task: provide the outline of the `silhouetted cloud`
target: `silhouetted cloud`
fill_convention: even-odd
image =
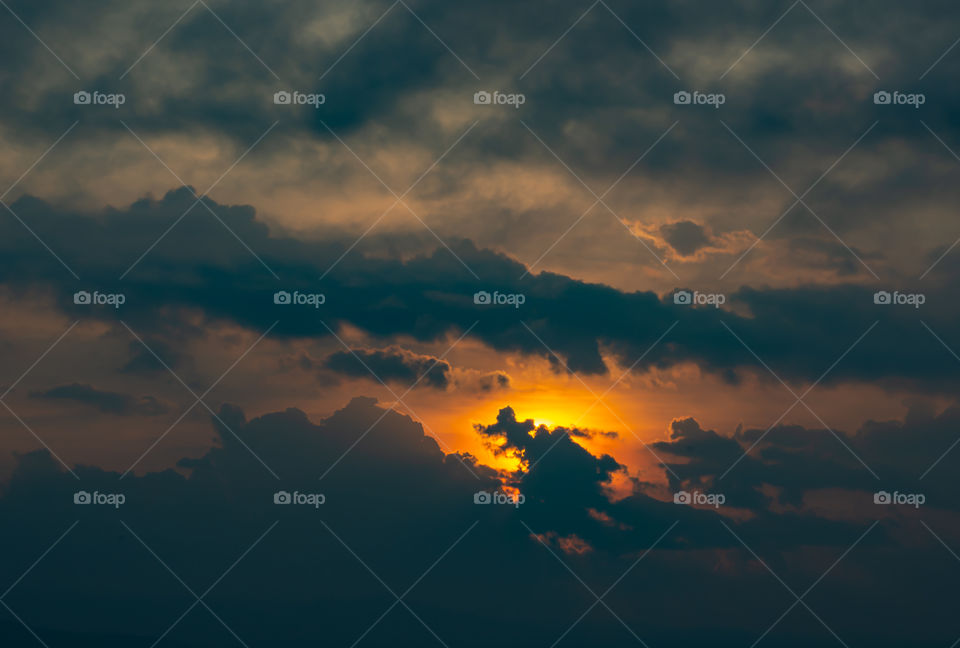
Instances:
[[[665,215],[721,233],[735,231],[764,235],[764,244],[744,260],[744,269],[770,245],[770,263],[785,272],[789,242],[800,235],[830,246],[839,235],[864,261],[886,248],[885,236],[902,236],[912,226],[902,213],[935,213],[935,206],[955,202],[948,152],[916,121],[917,114],[946,145],[960,140],[960,125],[951,108],[959,98],[949,72],[954,7],[937,7],[940,21],[924,22],[927,38],[919,45],[901,27],[915,12],[896,3],[881,2],[867,26],[854,6],[759,8],[744,0],[692,14],[684,4],[669,7],[610,3],[586,10],[573,0],[558,1],[551,15],[501,0],[451,7],[437,0],[385,7],[368,2],[318,4],[301,0],[275,5],[177,8],[161,4],[105,2],[91,8],[84,29],[76,30],[71,4],[60,0],[18,1],[9,4],[37,34],[70,33],[49,46],[72,68],[78,80],[18,20],[0,26],[4,53],[20,62],[1,77],[3,134],[20,145],[44,149],[78,119],[81,125],[57,147],[58,157],[78,185],[103,174],[90,155],[148,170],[143,191],[161,191],[169,173],[133,139],[125,124],[152,146],[166,141],[187,159],[223,150],[227,167],[276,120],[281,125],[243,160],[266,195],[287,182],[265,172],[288,164],[294,175],[315,158],[325,173],[305,172],[300,182],[311,187],[326,181],[331,191],[371,178],[327,127],[367,160],[389,146],[388,160],[374,169],[410,167],[397,159],[414,148],[427,166],[473,123],[482,122],[426,180],[431,198],[451,197],[461,214],[440,206],[430,222],[442,233],[467,231],[483,248],[499,244],[525,260],[536,259],[564,230],[549,231],[563,205],[527,205],[498,193],[463,184],[494,169],[487,186],[550,176],[553,183],[573,181],[538,138],[591,187],[608,187],[628,169],[650,184],[624,200],[636,213],[623,218],[661,224]],[[574,231],[570,265],[581,248],[637,263],[631,239],[581,238]],[[128,101],[118,110],[72,104],[77,87],[125,93]],[[498,88],[527,96],[521,111],[472,104],[474,91]],[[873,92],[896,87],[925,93],[923,109],[874,105]],[[673,104],[674,93],[680,89],[723,92],[728,100],[719,110]],[[326,95],[318,109],[272,103],[278,88]],[[936,235],[918,245],[935,247],[952,233],[949,219],[939,216],[923,220]],[[869,280],[871,274],[845,250],[841,277]],[[817,181],[804,200],[819,217],[815,218],[769,175],[771,171],[798,196]],[[746,246],[724,250],[717,277]],[[51,179],[51,190],[73,195],[80,187]],[[879,123],[833,171],[833,165],[875,122]],[[676,126],[649,155],[637,160],[674,122]],[[861,170],[857,184],[840,178],[851,169]],[[805,252],[788,260],[807,271]],[[611,217],[603,225],[605,235],[621,227]],[[536,234],[546,235],[529,250],[523,244]],[[503,237],[505,224],[524,235]],[[183,74],[182,60],[194,61],[190,74]],[[638,36],[653,51],[636,51]],[[110,55],[95,55],[109,39]],[[163,47],[150,47],[162,33]]]
[[[73,304],[78,285],[51,256],[39,252],[37,241],[12,218],[0,222],[1,248],[8,261],[0,271],[0,280],[18,291],[41,286],[56,293],[58,306],[71,316],[115,322],[122,317],[147,335],[200,336],[204,330],[195,317],[208,324],[228,322],[262,332],[274,325],[270,337],[285,339],[329,338],[329,331],[317,321],[355,326],[377,340],[403,335],[428,344],[465,331],[497,351],[536,355],[557,362],[556,353],[572,371],[589,374],[606,373],[602,350],[639,371],[691,362],[731,379],[746,370],[768,375],[754,353],[784,380],[877,381],[889,385],[915,384],[931,390],[950,391],[956,379],[956,362],[917,320],[917,308],[875,303],[875,286],[828,285],[775,288],[742,287],[728,294],[725,309],[675,304],[672,294],[628,292],[547,272],[524,277],[524,265],[465,241],[404,260],[351,253],[335,264],[349,244],[304,241],[272,234],[250,207],[224,206],[203,199],[258,256],[238,245],[210,248],[206,241],[232,238],[214,218],[184,219],[119,282],[120,259],[135,261],[194,201],[184,188],[157,200],[142,200],[125,211],[114,210],[92,215],[63,210],[33,198],[21,198],[12,206],[58,254],[83,270],[82,287],[126,294],[126,302],[118,309]],[[944,340],[960,339],[958,306],[946,284],[934,281],[925,287],[924,321]],[[526,296],[521,307],[474,303],[473,294],[487,288]],[[311,294],[322,292],[326,300],[321,307],[274,303],[277,288]],[[115,240],[114,255],[109,259],[98,253],[98,241]],[[892,281],[883,288],[913,292],[910,285]],[[952,276],[954,265],[945,260],[941,271]],[[280,274],[279,284],[261,262]],[[321,286],[315,279],[330,268]]]
[[[691,256],[711,242],[711,238],[705,229],[700,224],[690,221],[679,221],[672,223],[668,223],[661,226],[660,231],[667,243],[678,253],[685,256]]]
[[[953,645],[960,508],[956,495],[960,324],[956,149],[960,134],[956,3],[756,3],[624,2],[481,3],[288,0],[282,3],[5,0],[0,11],[0,134],[4,143],[0,230],[0,353],[10,357],[0,411],[34,451],[17,454],[0,489],[0,632],[5,646],[420,646],[624,646],[805,648],[823,645],[932,648]],[[596,376],[627,368],[615,398],[637,389],[644,429],[670,419],[658,397],[697,399],[720,378],[732,401],[673,420],[666,439],[535,423],[508,403],[538,378],[545,359],[556,373]],[[493,450],[500,471],[465,453],[447,452],[412,419],[345,391],[355,380],[424,386],[416,396],[453,419],[497,397],[505,407],[474,430]],[[237,393],[212,422],[215,437],[148,432],[137,418],[174,413],[148,382],[212,400]],[[753,377],[800,396],[787,418],[756,427],[768,396]],[[119,473],[104,468],[142,457],[166,443],[165,471]],[[522,107],[475,104],[478,90],[523,94]],[[674,103],[677,91],[723,93],[723,106]],[[812,424],[801,402],[812,388],[834,410]],[[124,495],[120,508],[73,503],[76,492]],[[81,90],[124,94],[121,107],[77,103]],[[274,103],[278,90],[324,94],[317,106]],[[923,507],[874,503],[882,492],[923,494]],[[923,95],[922,107],[873,101],[875,91]],[[277,355],[246,354],[236,341],[264,334]],[[93,465],[63,466],[65,440],[82,446]],[[326,497],[318,506],[275,504],[282,492]],[[860,426],[842,430],[831,415],[849,403]],[[313,409],[350,402],[321,421],[286,404]],[[721,427],[741,401],[750,425]],[[76,335],[103,342],[104,355],[71,343]],[[693,493],[724,498],[716,506],[673,498]],[[88,296],[123,295],[122,306],[89,303]],[[204,416],[198,400],[172,423]],[[449,360],[440,350],[455,340],[464,344]],[[902,420],[875,420],[882,412],[905,411]]]
[[[43,391],[30,393],[31,398],[54,400],[65,400],[77,402],[97,408],[101,412],[125,416],[135,415],[148,416],[156,416],[164,414],[169,410],[168,406],[154,397],[150,396],[134,396],[130,394],[101,390],[87,384],[75,383],[53,387]]]
[[[21,519],[17,532],[8,536],[3,570],[11,582],[77,519],[79,523],[11,593],[6,602],[43,637],[69,639],[70,645],[119,645],[133,635],[154,642],[193,602],[176,578],[202,591],[228,571],[206,601],[230,628],[210,622],[201,605],[183,618],[170,638],[174,645],[228,645],[233,630],[248,644],[357,640],[394,601],[378,579],[400,592],[428,571],[407,602],[446,643],[471,646],[554,642],[593,601],[541,543],[546,544],[591,587],[618,586],[609,603],[626,624],[646,640],[680,646],[700,645],[712,634],[724,646],[755,637],[792,603],[741,540],[789,582],[813,580],[864,533],[877,508],[867,492],[834,491],[834,511],[825,513],[812,506],[784,509],[768,498],[727,502],[752,512],[749,518],[730,517],[644,495],[645,486],[614,502],[601,487],[621,466],[612,456],[591,456],[562,428],[536,428],[506,408],[478,433],[501,440],[536,465],[518,474],[501,475],[466,455],[447,455],[409,418],[377,407],[373,399],[359,398],[317,425],[294,408],[248,420],[238,408],[225,405],[219,416],[241,439],[215,424],[221,442],[201,458],[181,461],[181,470],[125,477],[85,465],[74,468],[79,481],[63,471],[45,450],[25,454],[0,500],[0,516]],[[894,534],[901,523],[892,517],[870,532],[818,592],[814,609],[843,611],[829,616],[830,627],[845,639],[892,647],[906,635],[898,620],[862,625],[861,617],[895,609],[927,619],[925,647],[950,636],[949,600],[926,600],[928,616],[892,594],[918,584],[949,584],[936,539],[921,534],[905,542]],[[674,441],[657,449],[683,453],[693,466],[732,455],[717,435],[686,419],[674,425]],[[382,646],[430,633],[398,610],[376,625],[363,641]],[[615,644],[627,630],[602,615],[584,618],[568,640]],[[474,493],[516,487],[526,498],[521,505],[474,504]],[[526,604],[500,609],[496,624],[480,623],[490,613],[477,611],[506,587]],[[74,505],[74,491],[124,494],[123,506]],[[818,626],[793,620],[779,631],[811,645],[821,636]],[[275,491],[326,496],[317,506],[273,504]],[[892,542],[899,548],[897,575],[878,568],[887,562]],[[4,630],[15,641],[35,640],[11,619]],[[760,458],[774,478],[781,460],[767,450]],[[695,591],[703,599],[691,616],[690,605],[671,604]],[[881,433],[911,442],[908,427],[919,420]],[[845,463],[842,445],[816,449]],[[745,470],[735,478],[757,489],[763,485]],[[768,445],[791,452],[790,440],[780,435]],[[294,623],[311,613],[324,623]],[[770,645],[794,645],[775,634]],[[650,598],[649,606],[625,604]],[[73,578],[61,578],[68,565]],[[947,520],[935,523],[945,533]]]
[[[361,377],[387,381],[399,381],[408,386],[416,383],[444,390],[450,383],[451,366],[447,361],[431,356],[418,354],[398,346],[384,349],[358,349],[336,352],[327,357],[324,364],[329,369],[353,377]]]

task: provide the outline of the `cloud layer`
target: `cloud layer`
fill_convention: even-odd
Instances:
[[[317,425],[293,408],[247,421],[240,410],[227,406],[219,414],[244,443],[217,424],[221,444],[200,459],[181,462],[187,474],[170,471],[126,478],[91,467],[77,467],[78,482],[42,451],[25,455],[0,501],[1,514],[25,521],[8,546],[4,570],[10,581],[65,529],[71,529],[45,561],[14,588],[6,602],[45,637],[69,640],[72,645],[119,645],[134,636],[154,641],[195,602],[187,589],[211,592],[205,600],[221,622],[196,605],[169,632],[172,645],[228,645],[235,631],[246,643],[358,639],[374,645],[436,635],[461,645],[518,645],[555,640],[570,628],[568,641],[621,642],[635,632],[646,640],[693,646],[713,635],[723,646],[757,638],[792,601],[763,564],[794,586],[812,581],[854,543],[857,547],[808,602],[844,640],[894,646],[912,636],[914,645],[934,645],[950,635],[948,600],[927,599],[923,606],[905,602],[893,593],[949,578],[950,557],[931,535],[901,532],[918,526],[909,508],[876,506],[851,476],[857,473],[842,447],[827,442],[795,455],[795,430],[774,430],[761,451],[722,483],[729,509],[750,512],[746,518],[676,504],[639,482],[628,497],[613,502],[601,488],[620,467],[613,457],[590,455],[563,428],[535,430],[506,407],[482,432],[523,453],[533,466],[516,475],[501,475],[466,456],[446,455],[413,421],[360,398]],[[677,421],[673,439],[656,450],[686,457],[684,464],[670,464],[685,488],[705,487],[704,479],[738,452],[754,433],[723,440],[690,421]],[[953,410],[932,420],[919,413],[904,424],[877,426],[860,434],[886,452],[912,444],[911,428],[947,424],[957,416]],[[780,623],[767,640],[779,647],[820,641],[823,625],[797,614]],[[526,497],[522,505],[474,504],[474,493],[513,486]],[[616,583],[606,603],[621,623],[599,613],[570,626],[595,601],[578,578],[599,593]],[[79,491],[125,494],[123,506],[74,505],[71,494]],[[273,493],[324,494],[324,504],[274,505]],[[789,466],[802,467],[822,480],[795,491]],[[832,487],[834,505],[818,508],[810,495]],[[405,604],[380,617],[396,601],[386,588],[399,593],[413,585]],[[11,619],[6,633],[16,641],[33,639]],[[896,546],[902,570],[882,568]],[[928,491],[934,509],[950,503]],[[783,492],[773,498],[762,494],[769,485]],[[275,480],[252,453],[275,469]],[[947,458],[942,475],[958,460]],[[60,577],[68,565],[73,578]],[[869,520],[885,519],[871,530]]]
[[[12,207],[69,267],[82,274],[78,283],[17,221],[4,221],[2,249],[10,261],[0,272],[3,283],[18,294],[30,290],[53,295],[55,307],[72,317],[130,321],[138,331],[175,339],[196,330],[192,316],[209,323],[228,322],[259,332],[286,339],[325,338],[346,323],[384,341],[398,335],[429,343],[466,332],[498,351],[538,355],[582,374],[606,373],[602,352],[611,354],[622,366],[642,370],[691,362],[734,381],[745,370],[766,374],[765,364],[786,381],[872,381],[892,385],[911,383],[945,391],[956,377],[956,360],[949,351],[958,341],[956,303],[945,284],[925,285],[923,311],[908,303],[878,303],[874,288],[848,285],[812,285],[795,288],[741,288],[727,296],[725,309],[674,303],[674,293],[627,292],[546,272],[529,276],[519,262],[464,242],[405,260],[361,255],[336,242],[308,241],[272,234],[248,206],[222,206],[204,198],[208,212],[184,189],[168,193],[161,201],[142,200],[125,210],[110,209],[95,215],[62,210],[35,198],[21,198]],[[106,295],[123,294],[126,301],[119,307],[74,303],[77,288]],[[477,290],[525,295],[522,306],[474,303]],[[324,303],[274,303],[278,288],[304,300],[322,294]],[[193,206],[193,211],[151,247],[163,231]],[[902,295],[917,294],[897,284],[883,286]],[[945,269],[952,272],[954,261],[943,261]],[[110,255],[100,251],[111,240]],[[210,239],[224,242],[211,249]]]

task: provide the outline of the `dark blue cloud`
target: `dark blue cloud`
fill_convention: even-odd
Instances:
[[[270,335],[280,339],[328,338],[332,329],[348,323],[384,341],[403,334],[426,343],[464,332],[499,351],[538,355],[582,373],[606,373],[601,351],[611,352],[624,367],[635,364],[638,371],[691,361],[732,381],[747,369],[768,376],[755,354],[785,381],[878,381],[891,386],[909,384],[949,391],[956,376],[956,362],[923,323],[949,345],[958,343],[956,303],[944,283],[884,285],[908,293],[923,288],[924,307],[874,303],[874,288],[849,285],[796,287],[788,289],[743,287],[728,294],[725,309],[675,304],[672,294],[624,291],[547,272],[524,277],[524,266],[500,254],[475,248],[468,240],[402,261],[353,251],[336,263],[352,240],[305,241],[272,234],[250,208],[207,204],[244,243],[240,243],[209,212],[197,206],[121,279],[123,274],[193,202],[184,188],[156,201],[143,199],[124,210],[111,209],[94,215],[62,210],[32,197],[20,199],[12,206],[47,244],[82,276],[79,283],[15,220],[0,221],[6,265],[0,271],[0,279],[11,291],[53,291],[58,306],[72,317],[130,321],[137,330],[164,340],[204,334],[191,317],[198,314],[206,323],[227,322],[263,332],[277,322]],[[124,294],[127,301],[119,308],[73,304],[77,289]],[[521,305],[474,303],[477,291],[525,295]],[[323,295],[323,304],[275,304],[274,292]],[[953,263],[946,259],[941,270],[952,276]]]
[[[229,645],[234,631],[249,645],[326,641],[353,642],[395,602],[378,578],[399,594],[416,582],[405,602],[448,644],[517,646],[556,641],[595,600],[557,558],[600,594],[616,581],[607,602],[625,624],[648,641],[685,647],[700,645],[710,637],[724,647],[755,640],[793,600],[741,543],[742,539],[791,585],[812,582],[867,529],[860,516],[874,507],[867,493],[849,491],[837,496],[837,515],[854,517],[850,522],[820,517],[814,507],[777,513],[769,499],[735,500],[756,475],[733,472],[728,504],[752,513],[739,522],[714,513],[648,497],[642,484],[627,498],[612,502],[599,490],[619,464],[611,457],[590,455],[561,428],[534,430],[507,408],[480,433],[501,437],[536,464],[523,474],[502,476],[465,455],[445,455],[417,424],[362,397],[317,425],[293,408],[248,421],[239,409],[226,405],[219,414],[244,443],[217,426],[220,443],[201,458],[181,462],[182,470],[126,476],[80,465],[73,479],[44,451],[23,455],[0,500],[0,518],[17,521],[16,532],[7,535],[0,576],[15,586],[4,601],[43,638],[79,646],[153,642],[190,608],[168,637],[171,645]],[[923,584],[948,586],[951,557],[914,521],[890,519],[871,531],[809,601],[844,639],[891,647],[906,640],[902,619],[862,624],[862,615],[899,614],[924,623],[924,636],[911,645],[931,646],[952,636],[948,601],[927,600],[920,607],[893,594]],[[430,633],[398,605],[362,641],[370,645],[426,642]],[[673,443],[694,464],[731,453],[693,421],[677,422]],[[574,645],[622,644],[629,632],[602,613],[585,617],[565,640]],[[793,617],[767,639],[772,646],[818,645],[820,625]],[[526,497],[523,505],[474,504],[474,494],[513,485]],[[73,504],[74,491],[126,496],[121,507]],[[323,505],[275,505],[275,491],[324,494]],[[779,459],[768,451],[775,445],[790,453],[789,441],[779,434],[758,458],[775,480]],[[35,639],[11,617],[0,622],[11,646]],[[77,525],[19,582],[21,573],[77,520]],[[204,592],[213,585],[205,601],[230,629],[215,620],[187,591]],[[916,420],[886,437],[908,447]],[[900,570],[883,569],[896,545]],[[251,449],[279,474],[275,480],[251,453]],[[832,457],[843,457],[843,448],[823,448]],[[447,550],[451,549],[420,582],[419,577]]]
[[[399,381],[407,385],[419,382],[425,385],[444,390],[450,383],[451,365],[446,361],[432,356],[417,354],[405,349],[395,347],[384,349],[356,349],[349,351],[339,351],[328,356],[324,362],[325,367],[338,373],[354,377],[372,378],[376,377],[385,381]]]
[[[85,404],[96,408],[103,413],[123,415],[157,416],[168,412],[168,406],[164,403],[151,396],[136,396],[124,393],[101,390],[87,384],[74,383],[54,387],[41,391],[32,392],[29,397],[39,399],[72,401]]]

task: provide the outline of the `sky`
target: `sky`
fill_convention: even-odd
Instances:
[[[952,593],[960,565],[960,506],[951,477],[960,467],[960,308],[954,294],[960,274],[960,158],[958,8],[950,2],[652,2],[446,3],[430,0],[330,2],[1,0],[0,5],[0,406],[0,632],[9,646],[431,645],[452,646],[950,646],[959,641]]]

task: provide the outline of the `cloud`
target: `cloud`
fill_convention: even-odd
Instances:
[[[208,241],[233,239],[215,218],[184,219],[119,282],[118,278],[194,201],[186,190],[177,190],[158,201],[145,199],[125,209],[89,214],[61,209],[34,198],[22,198],[11,205],[59,256],[83,271],[81,287],[126,294],[121,310],[73,304],[77,283],[51,255],[39,254],[37,241],[12,218],[0,222],[0,247],[8,261],[0,271],[0,281],[16,292],[33,289],[55,295],[55,306],[69,315],[117,323],[120,317],[145,334],[172,340],[204,336],[203,322],[235,324],[282,340],[329,339],[329,332],[316,319],[356,327],[376,341],[405,335],[420,343],[434,343],[465,332],[499,352],[541,356],[583,374],[607,373],[603,353],[638,371],[695,363],[702,369],[732,378],[747,371],[767,375],[754,353],[784,380],[873,381],[890,386],[910,385],[947,392],[956,379],[955,361],[917,320],[917,309],[873,303],[875,286],[833,285],[790,288],[744,287],[726,293],[728,310],[676,305],[671,296],[648,291],[628,292],[547,272],[525,276],[523,264],[465,241],[406,259],[348,253],[324,278],[322,308],[273,303],[277,288],[317,293],[316,281],[350,246],[346,243],[305,241],[273,234],[250,207],[208,204],[257,256],[239,244],[211,246]],[[958,308],[947,284],[932,282],[925,287],[924,321],[947,343],[960,337]],[[473,293],[485,288],[526,295],[521,308],[474,304]],[[380,354],[405,376],[413,375],[396,356]],[[100,254],[98,244],[107,239],[116,241],[111,255]],[[908,283],[891,280],[884,289],[916,290]],[[953,265],[946,262],[940,272],[952,272]],[[281,277],[279,285],[264,263]]]
[[[651,447],[670,469],[667,475],[672,489],[721,489],[742,507],[761,513],[777,506],[800,509],[812,501],[812,493],[847,492],[871,493],[880,489],[925,493],[929,501],[939,508],[960,511],[960,507],[951,494],[951,467],[960,462],[960,455],[954,456],[952,431],[960,422],[960,407],[953,403],[939,412],[925,405],[912,405],[903,421],[867,421],[853,432],[779,424],[768,429],[738,428],[731,436],[704,429],[694,418],[677,419],[672,422],[670,440],[653,443]]]
[[[356,349],[336,352],[328,356],[324,362],[324,367],[347,376],[367,378],[386,381],[398,381],[409,387],[416,383],[439,389],[446,389],[450,384],[451,365],[446,361],[432,356],[419,354],[400,347],[392,347],[384,349]]]
[[[294,408],[248,420],[238,408],[224,405],[219,414],[240,439],[213,422],[221,442],[200,458],[182,461],[180,469],[125,477],[90,466],[75,466],[78,482],[44,450],[19,456],[17,470],[0,497],[0,515],[20,522],[4,548],[16,584],[7,601],[44,639],[61,638],[71,645],[120,645],[131,636],[157,638],[182,614],[192,599],[168,569],[189,585],[217,583],[206,601],[231,631],[195,610],[183,618],[170,639],[185,646],[235,643],[231,630],[249,644],[355,641],[395,602],[379,581],[400,592],[428,572],[412,591],[407,604],[447,643],[520,646],[556,640],[589,605],[581,583],[618,583],[609,604],[634,631],[663,645],[696,646],[719,633],[726,646],[751,638],[790,604],[741,539],[790,582],[815,580],[869,526],[858,519],[875,508],[868,493],[843,492],[833,497],[850,521],[830,520],[811,504],[780,512],[768,499],[744,504],[755,514],[751,520],[726,519],[727,531],[716,512],[677,505],[637,492],[614,503],[598,488],[620,465],[613,457],[590,455],[562,428],[538,429],[506,408],[478,433],[499,438],[537,464],[522,474],[502,475],[465,455],[444,454],[415,421],[360,397],[318,424]],[[861,618],[921,612],[894,595],[919,583],[949,585],[949,554],[917,524],[894,535],[901,523],[886,519],[856,546],[811,605],[846,612],[829,618],[839,636],[864,638],[869,645],[895,646],[906,634],[898,622],[861,624]],[[675,422],[671,447],[698,466],[727,452],[716,436],[689,419]],[[378,623],[366,638],[372,645],[392,645],[427,635],[422,625],[399,614]],[[588,635],[593,643],[616,644],[626,630],[602,617],[586,617],[569,640]],[[949,602],[923,601],[934,609],[919,646],[926,648],[951,636]],[[527,498],[521,506],[475,505],[473,493],[515,487]],[[910,426],[930,421],[918,412],[915,420],[873,429],[867,436],[911,443]],[[121,509],[72,503],[76,491],[125,494]],[[272,496],[277,491],[325,494],[322,506],[275,505]],[[803,449],[779,433],[760,457],[772,477],[785,472],[770,449]],[[498,624],[478,623],[506,587],[524,606],[498,605]],[[78,523],[25,579],[16,576],[77,519]],[[816,626],[787,624],[790,635],[811,645],[822,635]],[[35,640],[12,619],[0,623],[13,642]],[[810,450],[845,462],[846,449],[817,444]],[[896,574],[876,568],[889,559],[891,546],[898,548]],[[689,614],[691,590],[705,598],[696,615]],[[745,470],[734,478],[759,489],[756,475]],[[939,516],[931,522],[944,534],[955,522]],[[319,610],[324,624],[295,623]],[[580,578],[573,578],[542,543],[547,544]],[[653,601],[653,609],[622,604],[640,599]],[[938,424],[946,428],[957,414],[951,413]],[[276,480],[259,461],[276,471]],[[68,566],[73,578],[60,577]]]
[[[500,371],[495,371],[482,374],[478,377],[479,387],[481,391],[492,391],[504,389],[509,389],[511,385],[511,378],[507,373]]]
[[[672,223],[661,224],[660,231],[667,243],[678,253],[684,256],[691,256],[704,247],[711,243],[711,238],[703,226],[691,221],[679,221]]]
[[[572,439],[592,436],[589,432],[575,428],[556,427],[551,430],[542,425],[538,427],[531,419],[518,420],[512,407],[500,409],[495,423],[488,425],[477,424],[475,431],[488,438],[496,453],[515,456],[527,467],[519,479],[518,486],[524,493],[542,503],[565,501],[567,505],[582,507],[581,515],[587,515],[587,509],[600,507],[606,500],[604,486],[610,484],[615,474],[626,469],[608,454],[595,457]]]
[[[952,46],[959,10],[873,3],[868,21],[855,3],[783,7],[743,0],[697,7],[684,3],[551,4],[416,2],[168,3],[8,0],[11,19],[0,21],[0,80],[4,175],[15,181],[0,228],[0,283],[6,301],[45,308],[40,316],[9,310],[21,330],[69,319],[117,340],[128,321],[163,361],[136,344],[110,359],[88,355],[76,370],[117,366],[130,381],[166,376],[165,363],[187,376],[213,365],[202,342],[218,335],[265,334],[285,351],[280,369],[311,373],[310,389],[374,372],[402,385],[422,378],[428,390],[508,390],[511,376],[493,368],[545,357],[558,372],[603,375],[612,363],[638,372],[696,368],[747,387],[744,374],[820,387],[865,382],[947,401],[960,387],[953,350],[960,342],[955,239],[956,167],[949,148],[960,139]],[[637,449],[663,458],[663,483],[630,476],[619,453],[592,454],[594,430],[538,427],[508,406],[476,431],[502,452],[523,458],[523,470],[505,475],[467,455],[447,454],[412,421],[361,397],[317,424],[293,408],[250,419],[234,405],[222,408],[215,448],[170,470],[125,477],[88,465],[66,474],[46,451],[22,455],[0,499],[0,517],[8,522],[1,572],[8,584],[0,632],[10,645],[37,644],[18,618],[53,645],[134,645],[159,637],[174,619],[183,620],[163,641],[182,646],[332,644],[421,645],[435,631],[453,646],[625,645],[641,634],[651,646],[817,645],[834,631],[853,645],[939,647],[953,641],[951,597],[903,597],[903,591],[952,591],[951,550],[960,535],[955,498],[957,408],[912,407],[903,421],[867,421],[854,431],[793,425],[714,431],[704,417],[675,419],[668,439]],[[155,399],[74,382],[32,392],[37,401],[75,403],[117,416],[154,416],[168,407]],[[408,221],[354,243],[381,212],[369,168],[396,192],[417,181]],[[484,348],[482,371],[399,347],[432,348],[462,334]],[[923,490],[932,505],[920,514],[869,503],[877,487]],[[680,488],[724,493],[729,501],[721,512],[674,505],[668,495]],[[72,505],[76,488],[129,495],[122,511]],[[873,105],[870,95],[881,87],[926,93],[924,108]],[[328,494],[323,510],[272,505],[277,489]],[[471,503],[478,489],[514,489],[528,498],[520,509]],[[521,111],[472,104],[480,88],[525,93]],[[326,94],[322,108],[276,106],[270,98],[280,88]],[[874,304],[875,290],[924,291],[923,310]],[[818,585],[806,602],[823,616],[782,615],[795,582]],[[678,89],[724,92],[723,109],[673,105]],[[126,93],[122,109],[73,104],[78,88]],[[672,289],[725,294],[722,310],[674,304]],[[73,303],[77,290],[124,293],[121,310]],[[472,303],[479,289],[525,295],[521,309]],[[273,302],[277,290],[325,293],[320,309]],[[366,347],[328,356],[332,331],[359,331]],[[201,189],[224,180],[200,205],[187,187],[166,193],[170,169]],[[635,490],[613,502],[607,488],[618,479]],[[881,521],[854,550],[846,551],[878,517]],[[583,211],[607,187],[603,208]]]
[[[55,387],[42,391],[32,392],[29,397],[40,399],[73,401],[93,407],[104,413],[126,416],[158,416],[168,412],[169,408],[166,404],[152,396],[143,396],[137,397],[130,394],[101,390],[87,384],[74,383]]]
[[[426,387],[442,390],[454,390],[472,392],[489,392],[511,389],[510,375],[500,370],[487,372],[474,369],[453,366],[449,361],[427,354],[419,354],[397,345],[381,349],[360,348],[332,353],[319,363],[307,354],[301,353],[296,361],[288,360],[285,365],[295,364],[303,369],[319,371],[328,370],[340,375],[369,379],[375,381],[396,382],[406,387]]]
[[[466,392],[485,393],[510,390],[512,386],[512,380],[509,374],[501,370],[487,371],[458,367],[453,367],[452,384],[455,389]]]
[[[163,4],[103,2],[93,9],[78,31],[72,4],[59,0],[12,4],[27,25],[61,36],[49,46],[77,70],[78,81],[17,21],[2,26],[4,52],[23,61],[0,79],[6,100],[0,115],[16,176],[78,119],[81,123],[19,188],[58,202],[94,204],[162,190],[170,175],[124,128],[119,116],[190,184],[218,178],[275,120],[282,123],[225,180],[246,200],[291,191],[282,210],[274,202],[257,205],[282,220],[324,228],[352,217],[343,188],[368,187],[369,174],[324,126],[329,126],[397,191],[413,182],[471,123],[482,122],[422,184],[427,220],[445,240],[452,232],[532,262],[561,234],[550,225],[582,213],[564,191],[555,208],[520,202],[525,189],[560,186],[573,180],[538,140],[538,136],[590,186],[608,187],[637,161],[608,203],[626,220],[667,227],[678,222],[708,225],[717,238],[730,231],[760,236],[794,201],[763,166],[767,166],[800,195],[877,119],[882,122],[803,200],[864,259],[892,247],[911,246],[912,223],[902,213],[922,213],[931,233],[915,246],[933,248],[953,232],[940,206],[954,202],[952,159],[908,111],[872,104],[877,79],[823,27],[829,24],[889,84],[913,85],[953,40],[948,19],[925,25],[934,52],[914,47],[901,28],[908,11],[896,3],[882,2],[868,27],[849,6],[820,7],[813,22],[801,4],[789,11],[775,32],[718,79],[778,17],[742,1],[693,15],[683,7],[596,6],[554,47],[550,47],[584,12],[575,2],[560,2],[550,18],[503,1],[451,8],[434,0],[407,11],[402,4],[385,10],[371,2],[213,8],[222,23],[200,4],[185,14]],[[763,256],[781,272],[756,272],[751,281],[817,279],[817,258],[809,269],[802,254],[786,263],[775,244],[799,234],[833,244],[834,236],[798,205],[745,261],[744,270]],[[624,280],[618,264],[637,261],[630,239],[610,243],[619,224],[613,217],[595,221],[594,236],[570,234],[571,249],[552,268],[604,269],[606,281]],[[958,100],[943,59],[924,80],[924,121],[946,144],[960,139],[960,126],[949,108]],[[495,84],[528,96],[521,113],[537,138],[503,111],[471,104],[473,91]],[[70,100],[79,85],[128,93],[122,110],[77,106]],[[729,99],[721,111],[672,104],[674,91],[697,88],[724,92]],[[271,96],[280,87],[327,94],[327,102],[318,110],[273,105]],[[653,262],[631,286],[661,285],[672,278]],[[124,78],[120,78],[158,36],[152,26],[178,22]],[[725,245],[722,257],[708,274],[718,277],[734,259]],[[635,35],[643,38],[669,70],[648,52],[637,57]],[[673,122],[680,122],[647,157],[637,159]],[[843,278],[869,278],[858,262],[840,273]],[[765,164],[716,122],[716,112]],[[436,40],[446,41],[482,83]],[[502,11],[514,17],[507,26],[495,18]],[[625,70],[620,62],[636,58],[638,64]],[[315,205],[318,192],[331,203]],[[261,65],[235,34],[266,64]]]

